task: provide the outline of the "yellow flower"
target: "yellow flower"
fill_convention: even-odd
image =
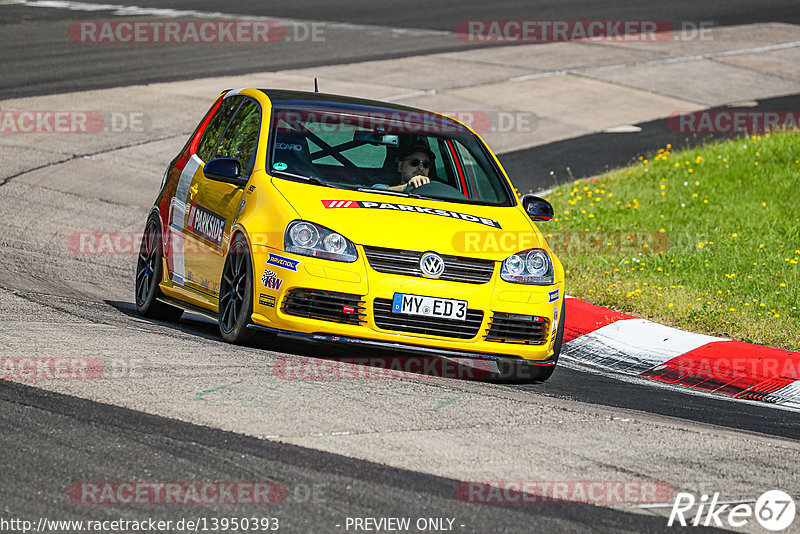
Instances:
[[[786,284],[784,283],[780,283],[779,286],[782,287],[786,287]]]
[[[674,167],[678,168],[680,167],[680,163],[678,162],[677,161],[674,165]]]
[[[699,242],[697,245],[698,248],[700,249],[704,248],[705,244],[703,242]]]
[[[736,238],[734,237],[738,237],[738,233],[735,232],[731,234],[732,236],[732,237]]]
[[[661,233],[665,233],[665,229],[664,228],[660,228],[659,231]]]

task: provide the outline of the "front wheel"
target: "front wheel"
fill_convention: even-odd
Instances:
[[[559,321],[555,337],[553,348],[552,365],[544,366],[528,363],[523,361],[515,362],[499,362],[498,365],[500,372],[498,376],[501,380],[515,382],[545,382],[551,377],[555,369],[562,348],[565,324],[565,301],[563,301],[559,315]]]
[[[219,310],[218,317],[220,333],[224,340],[233,343],[241,343],[253,335],[253,331],[247,328],[252,314],[253,277],[252,272],[252,263],[247,242],[241,234],[237,234],[232,243],[224,265],[220,288]]]

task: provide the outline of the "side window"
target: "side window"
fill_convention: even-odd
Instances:
[[[497,202],[499,198],[494,188],[498,185],[488,177],[484,169],[467,147],[457,141],[453,141],[463,168],[470,198],[476,198],[483,201]]]
[[[223,157],[234,158],[238,160],[244,175],[249,174],[252,170],[261,121],[260,106],[254,101],[246,97],[241,106],[222,137],[214,157]]]
[[[221,104],[207,126],[198,144],[197,152],[197,156],[205,162],[210,161],[221,136],[242,100],[242,97],[234,96],[223,100]]]
[[[446,148],[445,142],[441,139],[431,139],[430,147],[435,157],[434,169],[432,175],[436,177],[440,180],[446,183],[453,182],[450,179],[450,174],[446,165],[446,158],[449,157],[449,153],[445,152]]]

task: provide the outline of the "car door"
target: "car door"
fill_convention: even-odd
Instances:
[[[223,157],[238,159],[242,177],[247,179],[252,172],[261,121],[261,110],[257,102],[249,97],[234,96],[231,103],[224,102],[225,108],[218,124],[212,124],[216,130],[221,130],[221,123],[227,115],[231,115],[222,132],[217,136],[216,131],[210,133],[206,141],[205,134],[198,145],[197,156],[203,161],[196,174],[189,191],[185,232],[186,248],[186,280],[196,289],[214,297],[218,296],[220,279],[231,228],[243,206],[244,189],[239,186],[206,178],[201,171],[210,159]],[[229,110],[235,105],[236,109],[232,115]]]

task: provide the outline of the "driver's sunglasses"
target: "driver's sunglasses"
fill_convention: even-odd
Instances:
[[[415,167],[421,164],[422,164],[423,168],[428,169],[430,169],[431,165],[432,165],[430,160],[421,160],[417,158],[407,158],[401,161],[406,161],[410,163],[411,166]]]

